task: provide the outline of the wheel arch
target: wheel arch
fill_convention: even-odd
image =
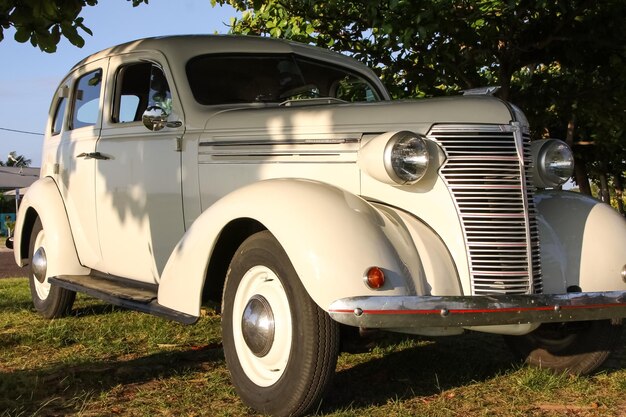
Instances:
[[[21,264],[18,262],[21,266],[27,265],[28,261],[28,256],[30,243],[30,239],[33,227],[39,215],[37,211],[32,207],[27,207],[23,214],[24,218],[22,226],[19,233],[20,238],[19,240],[19,244],[14,247],[16,259],[20,260]]]
[[[51,276],[64,274],[77,275],[88,274],[90,270],[81,265],[77,253],[70,225],[61,195],[54,180],[48,177],[44,177],[32,184],[22,200],[18,213],[16,226],[15,241],[15,259],[19,266],[25,266],[28,262],[28,253],[31,232],[37,218],[40,218],[50,244],[46,249],[48,261],[48,271]]]
[[[204,280],[204,284],[202,292],[202,303],[212,301],[220,305],[222,300],[224,283],[230,263],[235,253],[241,244],[249,237],[256,233],[266,229],[264,225],[254,219],[248,218],[239,218],[231,221],[226,225],[220,233],[210,256]]]

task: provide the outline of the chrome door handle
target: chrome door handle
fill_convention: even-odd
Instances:
[[[84,152],[76,156],[77,158],[94,159],[103,160],[107,160],[111,159],[110,157],[103,155],[99,152],[95,152],[87,153]]]

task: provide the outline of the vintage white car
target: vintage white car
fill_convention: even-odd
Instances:
[[[350,58],[304,45],[265,38],[224,36],[183,36],[139,40],[104,50],[74,65],[53,96],[44,143],[41,176],[22,200],[15,235],[16,263],[31,266],[30,285],[35,308],[48,319],[69,313],[77,291],[87,293],[112,303],[190,324],[197,320],[204,301],[221,303],[224,353],[236,388],[246,405],[273,415],[302,415],[319,403],[333,376],[340,345],[341,325],[431,336],[460,334],[467,330],[504,334],[510,346],[530,363],[560,371],[593,372],[617,346],[626,309],[626,221],[608,206],[585,196],[558,190],[571,174],[573,155],[564,143],[554,139],[531,142],[527,120],[518,107],[491,96],[472,94],[450,98],[393,102],[373,72]]]

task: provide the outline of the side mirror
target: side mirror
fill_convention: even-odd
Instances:
[[[144,125],[147,128],[152,131],[158,131],[164,128],[167,124],[167,119],[168,115],[166,111],[162,108],[158,106],[149,106],[144,112],[142,116],[142,121]]]

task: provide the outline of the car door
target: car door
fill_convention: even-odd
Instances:
[[[167,68],[161,65],[159,57],[146,52],[110,58],[109,86],[105,101],[102,133],[96,145],[96,193],[97,219],[102,255],[102,271],[110,274],[149,283],[157,283],[167,260],[174,247],[184,232],[183,206],[181,187],[181,153],[178,148],[184,129],[181,105],[171,88],[173,84]],[[157,106],[169,113],[169,119],[176,122],[158,131],[150,131],[142,122],[142,114],[150,106]]]
[[[45,143],[52,149],[44,150],[43,154],[52,159],[47,165],[55,167],[50,175],[56,180],[65,204],[80,261],[83,265],[93,268],[99,268],[101,256],[98,234],[94,193],[94,179],[96,164],[89,156],[95,149],[102,125],[101,110],[103,104],[104,78],[109,59],[101,59],[76,69],[68,76],[55,95],[54,123],[52,124],[51,139]]]

